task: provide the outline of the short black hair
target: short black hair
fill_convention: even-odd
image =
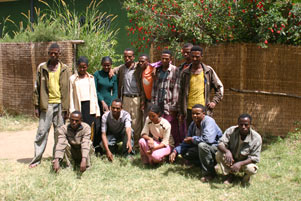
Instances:
[[[55,49],[60,49],[59,45],[57,43],[53,43],[49,46],[48,50]]]
[[[130,51],[134,53],[134,50],[131,48],[127,48],[123,51],[125,52],[126,51]]]
[[[88,65],[88,59],[84,56],[83,56],[79,57],[79,59],[77,61],[77,65],[80,65],[80,63],[84,63]]]
[[[72,112],[70,116],[73,114],[80,115],[78,116],[82,117],[82,113],[79,111],[76,110]]]
[[[112,61],[111,57],[107,56],[106,56],[102,58],[101,63],[102,64],[107,61],[109,61],[112,65]]]
[[[139,59],[141,57],[146,57],[149,62],[149,58],[148,54],[144,54],[146,53],[139,55]]]
[[[159,115],[161,114],[161,109],[158,105],[152,104],[150,107],[149,111],[153,112]]]
[[[187,48],[192,48],[193,46],[193,44],[191,43],[185,43],[182,48],[182,49]]]
[[[203,113],[207,112],[206,111],[206,109],[204,105],[200,104],[196,104],[191,108],[193,109],[194,108],[198,108],[202,109]]]
[[[166,49],[164,50],[163,50],[161,55],[165,54],[169,54],[171,58],[172,56],[172,52],[170,50]]]
[[[115,99],[111,102],[115,102],[120,103],[122,104],[122,100],[118,98]]]
[[[203,55],[203,49],[199,46],[196,45],[191,48],[191,52],[197,51],[201,52],[201,55]]]
[[[250,120],[250,124],[252,122],[252,118],[251,115],[247,114],[249,113],[243,113],[245,114],[241,114],[238,118],[238,122],[240,119],[247,118]]]

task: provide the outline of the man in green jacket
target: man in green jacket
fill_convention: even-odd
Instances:
[[[58,44],[54,43],[49,48],[48,52],[49,60],[40,64],[37,69],[37,74],[34,93],[35,114],[39,119],[39,125],[36,137],[34,144],[35,150],[35,155],[31,162],[29,166],[31,168],[35,167],[41,162],[42,156],[45,150],[47,142],[49,132],[52,122],[54,127],[54,137],[55,143],[53,148],[54,150],[57,142],[57,128],[64,124],[64,119],[68,117],[69,101],[69,78],[71,73],[66,65],[59,61],[60,51]]]

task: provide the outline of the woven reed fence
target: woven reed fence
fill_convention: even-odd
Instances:
[[[48,60],[48,48],[51,43],[45,42],[41,43],[0,43],[0,112],[6,111],[10,113],[19,113],[32,115],[34,113],[33,96],[34,84],[36,76],[36,69],[39,64]],[[60,59],[70,67],[72,67],[74,56],[74,45],[72,41],[65,41],[63,42],[56,42],[60,45],[61,53]]]
[[[221,103],[217,105],[214,111],[214,117],[219,126],[224,130],[232,125],[237,124],[237,117],[242,113],[249,113],[253,118],[253,127],[263,135],[284,136],[295,127],[295,123],[301,120],[301,47],[278,45],[271,45],[266,49],[259,48],[254,44],[226,44],[222,45],[204,47],[204,55],[203,62],[213,67],[216,72],[224,84],[225,91],[224,97]],[[155,51],[153,55],[154,60],[158,60],[160,55]]]

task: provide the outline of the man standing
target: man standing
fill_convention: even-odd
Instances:
[[[151,97],[153,82],[153,73],[154,67],[150,65],[148,55],[144,54],[143,54],[139,56],[139,59],[138,64],[141,69],[142,67],[142,84],[145,96],[145,99],[143,100],[144,104],[144,108],[142,108],[144,111],[144,122],[148,114],[148,113],[151,103]]]
[[[244,172],[244,176],[241,184],[248,184],[252,175],[256,174],[258,170],[258,166],[256,166],[260,159],[260,154],[261,150],[262,142],[261,136],[254,130],[250,128],[252,120],[251,116],[248,114],[241,114],[238,119],[238,126],[233,126],[227,129],[222,137],[219,141],[218,146],[218,151],[216,155],[216,160],[220,166],[223,174],[228,176],[224,183],[231,183],[233,179],[233,173]]]
[[[118,148],[116,143],[123,142],[122,149],[122,153],[124,156],[128,156],[128,154],[133,154],[132,148],[134,143],[133,142],[132,130],[131,125],[131,119],[130,114],[126,111],[122,109],[122,103],[120,99],[115,99],[112,103],[111,107],[111,111],[105,113],[102,117],[102,125],[101,129],[102,137],[102,145],[106,151],[107,158],[111,161],[113,161],[113,156],[112,152],[116,153]]]
[[[189,67],[190,63],[191,65],[191,60],[190,53],[193,46],[193,44],[189,43],[185,43],[187,44],[184,44],[181,50],[182,56],[183,56],[185,60],[179,67],[179,71],[180,73],[188,67]]]
[[[122,65],[114,69],[114,73],[116,73],[118,78],[118,94],[122,101],[124,110],[130,113],[132,120],[132,127],[134,131],[134,139],[136,151],[140,149],[138,143],[142,129],[143,125],[143,116],[142,109],[144,106],[144,92],[141,80],[142,78],[142,68],[137,68],[138,64],[134,62],[135,57],[134,56],[134,51],[128,48],[124,50],[124,58],[125,64]]]
[[[208,181],[215,176],[215,171],[214,167],[216,163],[215,160],[215,154],[217,150],[218,139],[222,136],[222,132],[216,123],[214,119],[207,115],[205,115],[205,106],[197,104],[192,107],[192,116],[193,122],[190,124],[187,136],[184,140],[180,145],[176,147],[170,156],[170,162],[174,162],[177,154],[181,154],[183,158],[193,163],[201,166],[202,172],[203,177],[200,179],[204,182]]]
[[[192,121],[191,114],[191,109],[193,105],[197,104],[201,104],[206,106],[206,114],[211,116],[215,107],[217,103],[219,103],[223,96],[223,85],[214,70],[209,66],[201,63],[203,51],[201,47],[197,46],[193,46],[190,53],[191,61],[192,62],[181,74],[180,82],[179,101],[179,109],[180,113],[179,118],[181,120],[185,119],[188,127]],[[210,100],[210,92],[212,88],[215,90],[215,94],[212,100]]]
[[[41,162],[42,156],[45,150],[47,142],[49,132],[52,122],[54,127],[54,139],[55,143],[53,149],[53,155],[57,141],[57,128],[64,124],[63,118],[68,118],[69,102],[69,78],[71,73],[66,65],[59,61],[60,51],[59,45],[55,43],[50,46],[48,51],[49,59],[48,61],[40,64],[37,69],[37,74],[34,93],[35,114],[39,119],[39,125],[36,137],[34,144],[35,148],[35,155],[31,162],[29,166],[31,168],[35,167]]]
[[[161,111],[162,117],[166,119],[170,122],[171,126],[171,133],[173,137],[176,146],[181,142],[179,132],[179,126],[177,117],[178,113],[178,106],[177,108],[178,100],[179,82],[178,75],[179,75],[178,71],[179,69],[175,66],[171,64],[172,57],[172,53],[168,50],[163,50],[161,57],[161,64],[156,70],[156,71],[153,83],[152,96],[152,103],[161,107]]]
[[[90,126],[86,123],[82,122],[82,114],[78,111],[73,111],[70,116],[70,124],[62,126],[58,130],[59,135],[58,136],[58,142],[56,146],[54,159],[53,164],[53,168],[56,173],[60,168],[60,163],[63,159],[65,152],[67,152],[69,159],[73,159],[75,165],[80,165],[80,171],[83,172],[91,165],[90,160],[90,156],[93,151],[91,139],[91,130]]]

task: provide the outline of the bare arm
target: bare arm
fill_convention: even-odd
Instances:
[[[105,132],[102,132],[102,140],[104,147],[106,151],[106,154],[109,160],[109,161],[113,161],[113,156],[108,146],[108,142],[107,137]]]

